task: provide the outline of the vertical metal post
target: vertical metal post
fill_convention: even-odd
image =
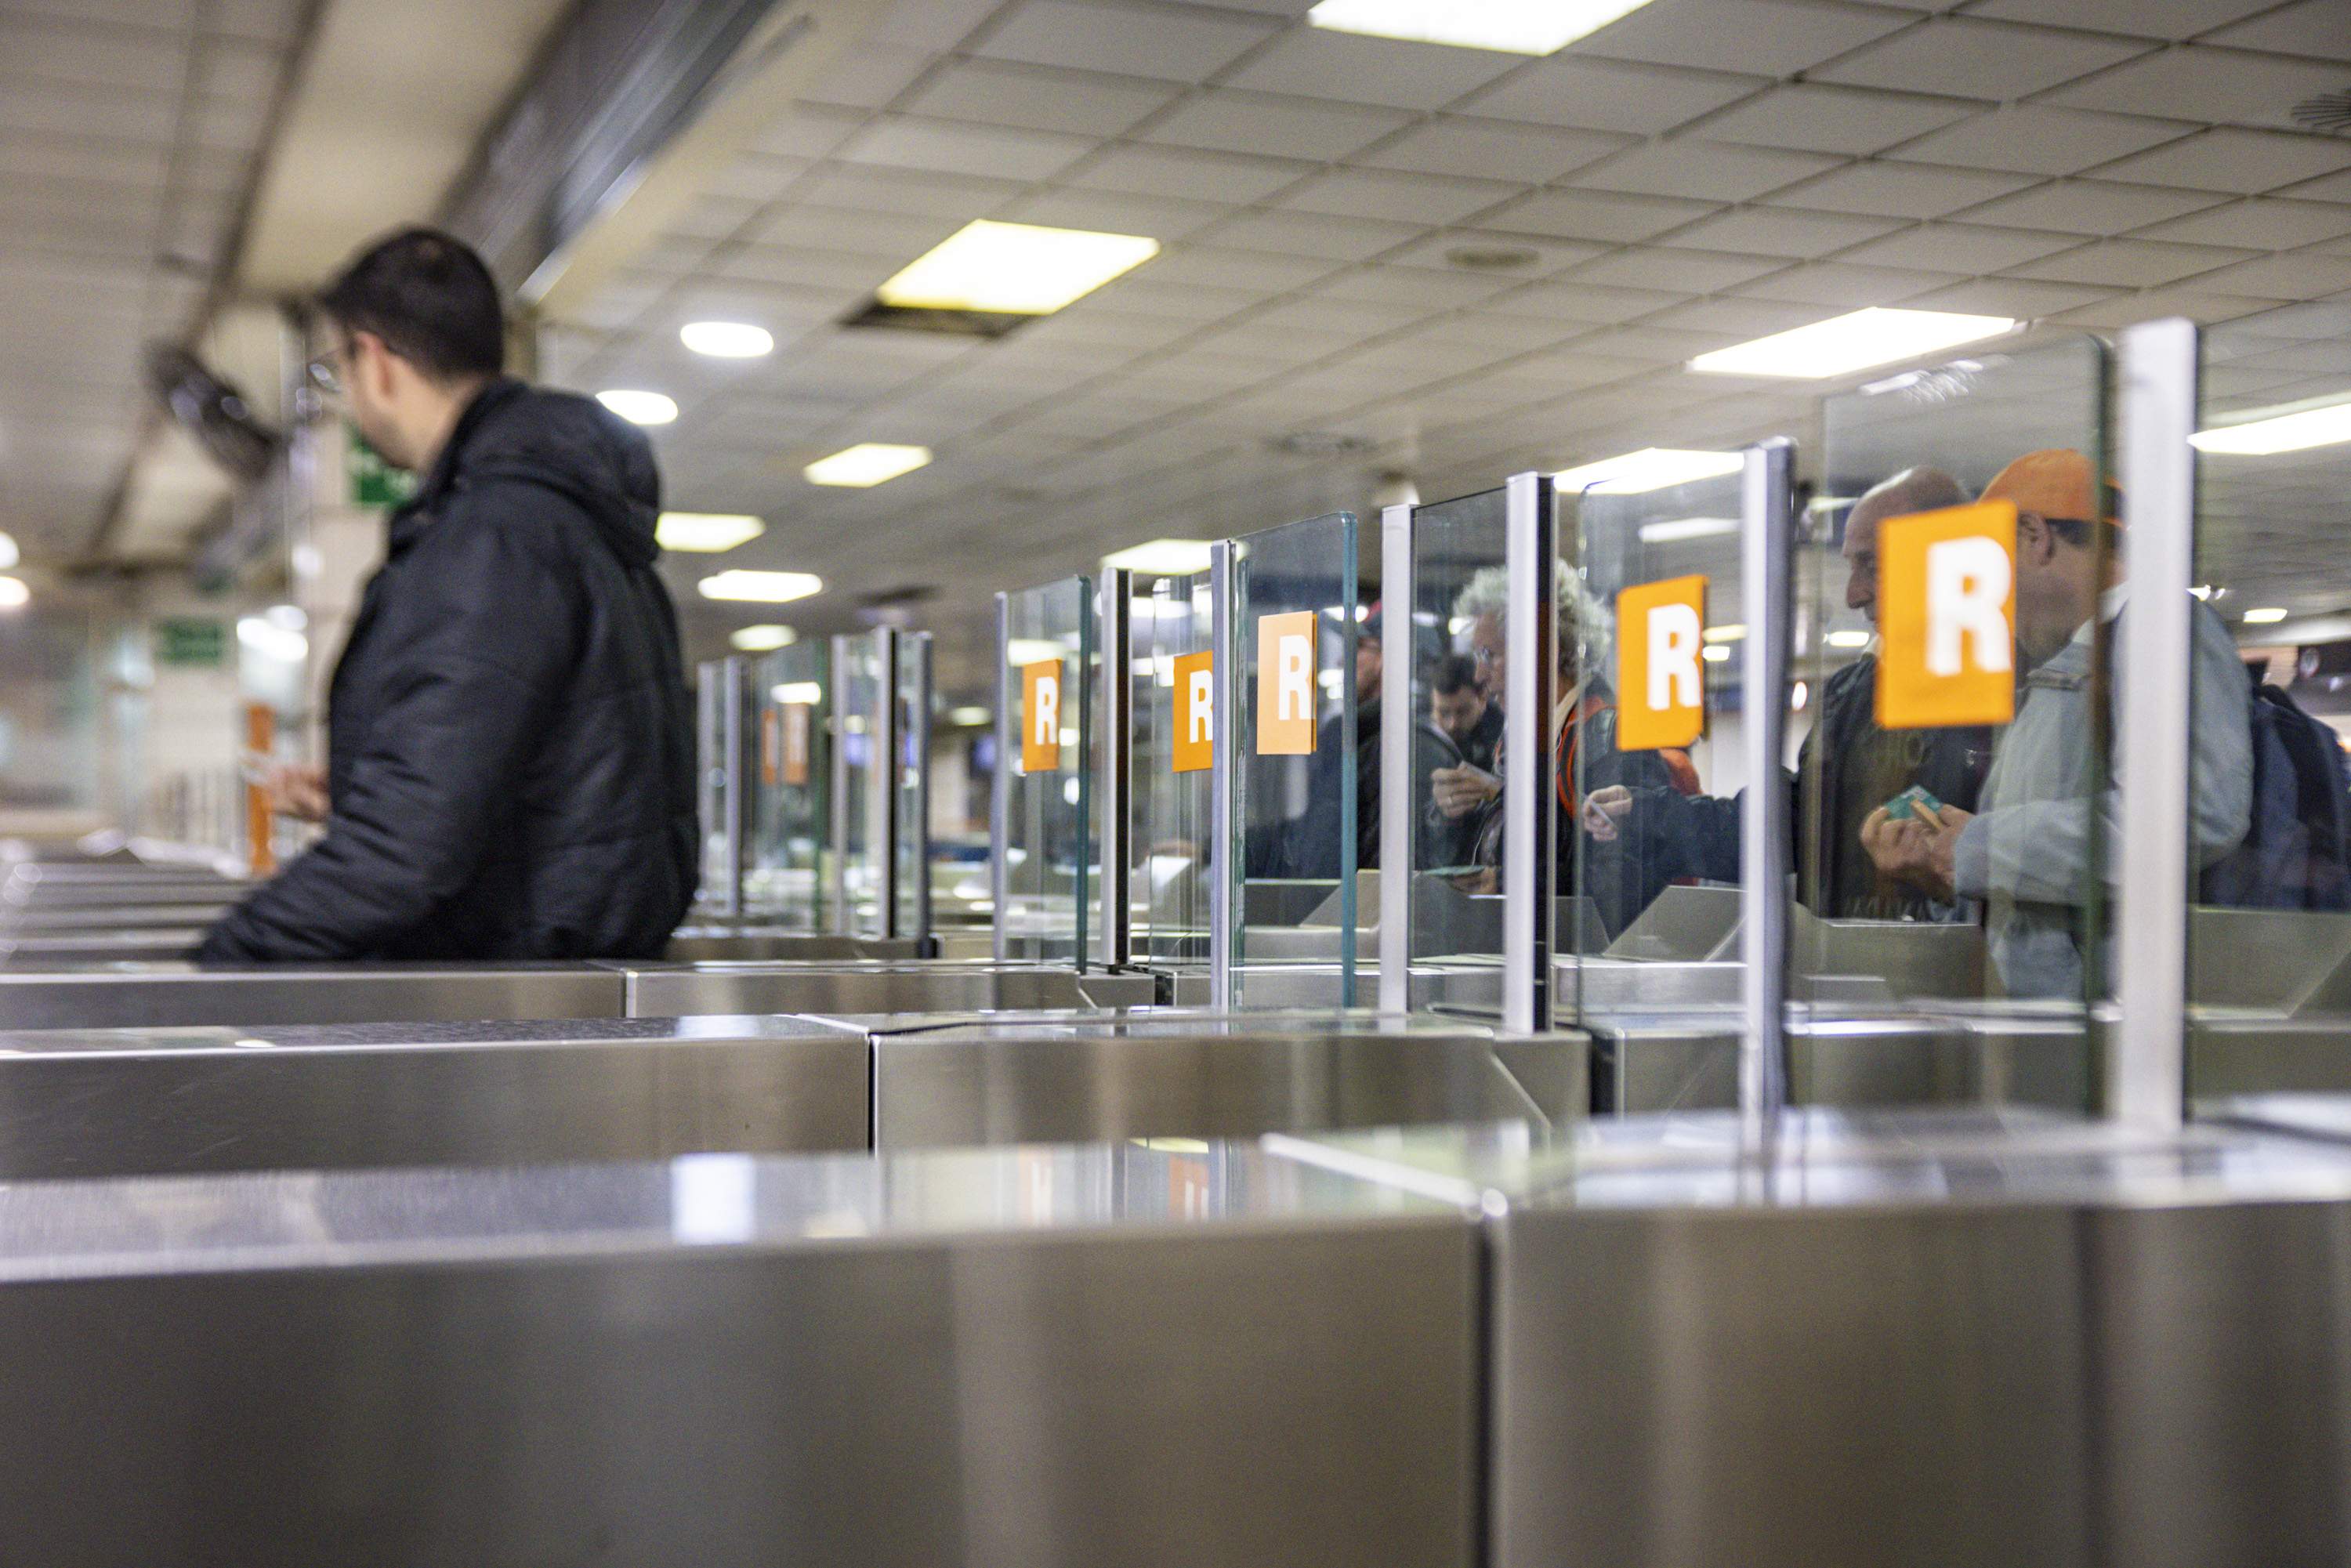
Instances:
[[[1508,657],[1505,698],[1502,889],[1504,897],[1503,1025],[1510,1032],[1532,1033],[1550,1028],[1548,953],[1555,858],[1552,850],[1555,815],[1551,804],[1552,721],[1558,670],[1554,589],[1557,568],[1550,482],[1537,473],[1521,473],[1506,481],[1505,555],[1509,583],[1504,632]]]
[[[1014,764],[1013,691],[1009,656],[1010,625],[1009,595],[997,593],[997,644],[996,757],[991,777],[991,850],[989,866],[992,915],[992,955],[1001,963],[1009,956],[1009,863],[1011,784]]]
[[[832,856],[829,883],[831,933],[840,936],[852,935],[847,877],[849,845],[848,730],[849,707],[845,697],[853,638],[841,633],[831,639],[829,702],[832,723],[830,803]]]
[[[2130,510],[2127,566],[2129,598],[2116,666],[2130,671],[2116,732],[2122,740],[2120,909],[2116,919],[2119,1018],[2105,1066],[2105,1112],[2109,1118],[2163,1130],[2178,1129],[2184,1118],[2184,1030],[2190,780],[2190,727],[2196,721],[2192,673],[2195,471],[2193,447],[2198,391],[2198,333],[2193,322],[2173,318],[2129,328],[2120,340],[2120,476]]]
[[[1774,438],[1746,449],[1742,487],[1741,561],[1744,618],[1750,631],[1744,643],[1742,723],[1748,785],[1741,805],[1742,1032],[1738,1086],[1742,1133],[1751,1145],[1768,1140],[1778,1127],[1787,1093],[1784,1041],[1787,957],[1789,938],[1790,803],[1782,780],[1789,660],[1792,643],[1793,444]]]
[[[1238,822],[1237,785],[1241,774],[1236,751],[1238,732],[1235,699],[1239,688],[1233,543],[1228,540],[1212,543],[1210,571],[1214,694],[1211,713],[1210,979],[1212,1005],[1219,1011],[1231,1009],[1236,1000],[1235,956],[1245,865]]]
[[[900,933],[927,944],[933,930],[930,851],[931,757],[934,706],[934,648],[932,632],[911,633],[910,640],[914,665],[907,708],[909,735],[904,747],[909,800],[907,863],[914,877],[912,930]]]
[[[724,772],[722,815],[723,854],[719,911],[729,919],[742,915],[746,858],[744,841],[747,821],[745,799],[747,776],[744,713],[747,662],[738,654],[722,660],[719,668],[722,768]]]
[[[901,743],[898,694],[898,632],[885,625],[871,632],[875,674],[868,725],[872,737],[867,784],[868,851],[873,864],[872,883],[876,899],[874,934],[884,941],[902,936],[898,915],[898,774]]]
[[[1103,675],[1101,711],[1102,748],[1095,807],[1099,821],[1098,841],[1101,862],[1099,956],[1105,967],[1120,968],[1132,963],[1132,763],[1134,745],[1134,684],[1132,609],[1133,574],[1128,569],[1105,570],[1098,584]]]
[[[1378,998],[1382,1012],[1405,1013],[1410,1006],[1411,881],[1414,872],[1416,808],[1412,737],[1417,716],[1412,710],[1414,609],[1416,602],[1411,505],[1386,507],[1381,514],[1383,637],[1380,865],[1378,933]]]

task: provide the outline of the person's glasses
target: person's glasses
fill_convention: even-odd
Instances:
[[[343,390],[340,369],[340,350],[329,350],[308,361],[307,375],[311,384],[323,393],[331,396],[340,396]]]
[[[1475,664],[1481,666],[1490,666],[1500,661],[1501,650],[1480,646],[1472,648],[1470,655]]]

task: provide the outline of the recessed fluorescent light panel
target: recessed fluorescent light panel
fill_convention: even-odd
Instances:
[[[1132,570],[1150,575],[1186,576],[1207,570],[1210,563],[1210,545],[1207,542],[1163,538],[1105,556],[1101,562],[1105,569]]]
[[[740,651],[749,653],[773,652],[790,645],[797,641],[797,633],[792,627],[775,623],[760,623],[739,628],[730,634],[729,644]]]
[[[657,521],[657,543],[666,550],[700,553],[719,553],[734,549],[764,533],[764,523],[759,517],[748,515],[684,512],[664,512]]]
[[[1391,39],[1447,45],[1533,56],[1548,55],[1642,7],[1649,0],[1322,0],[1307,13],[1310,25],[1320,28]]]
[[[1776,378],[1823,379],[1928,354],[2009,331],[2019,324],[2010,318],[1886,308],[1870,308],[1702,355],[1688,361],[1690,370],[1707,373]]]
[[[819,593],[824,585],[816,575],[797,572],[730,570],[700,580],[697,591],[705,598],[721,601],[773,603],[788,602]]]
[[[19,546],[12,535],[0,531],[0,570],[12,569],[19,564],[21,557]]]
[[[2287,619],[2288,612],[2284,608],[2270,607],[2251,609],[2245,612],[2241,618],[2246,624],[2262,625],[2278,623]]]
[[[2196,433],[2189,438],[2191,444],[2206,454],[2263,456],[2351,442],[2351,402],[2336,403],[2252,419]]]
[[[1157,255],[1160,243],[1148,237],[976,220],[886,281],[876,293],[881,304],[893,308],[1037,316],[1056,312]]]
[[[1553,481],[1560,489],[1613,494],[1640,494],[1702,479],[1739,473],[1744,465],[1740,453],[1655,448],[1651,447],[1584,465],[1558,473]],[[1690,519],[1710,523],[1715,519]]]
[[[807,482],[821,486],[851,487],[872,487],[929,465],[934,455],[928,447],[870,443],[855,445],[808,465],[802,472]]]
[[[1737,534],[1740,524],[1735,518],[1690,517],[1662,520],[1639,526],[1638,536],[1643,543],[1657,545]]]
[[[771,688],[771,698],[780,705],[814,706],[820,705],[823,699],[823,690],[820,682],[801,682],[782,684]]]
[[[664,394],[643,390],[613,389],[597,392],[597,401],[612,413],[633,423],[648,426],[667,424],[678,418],[678,407],[674,400]]]
[[[713,358],[743,359],[760,358],[773,351],[774,340],[770,332],[755,325],[725,321],[700,321],[685,324],[680,330],[681,341],[690,351]]]
[[[1843,649],[1860,649],[1867,646],[1870,641],[1870,632],[1857,630],[1846,630],[1829,632],[1824,641],[1829,647]]]
[[[31,596],[28,585],[22,579],[0,575],[0,610],[12,610],[27,604]]]

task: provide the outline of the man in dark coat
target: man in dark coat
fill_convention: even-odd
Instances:
[[[364,253],[318,301],[334,346],[327,362],[361,433],[390,464],[423,476],[414,497],[391,516],[387,559],[368,587],[331,684],[328,766],[279,792],[325,821],[324,837],[210,932],[198,957],[208,963],[657,956],[691,902],[696,881],[693,737],[674,606],[653,570],[659,479],[646,438],[589,399],[533,389],[502,375],[505,329],[498,290],[480,258],[448,235],[412,229]]]

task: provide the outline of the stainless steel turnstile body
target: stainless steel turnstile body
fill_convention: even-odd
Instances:
[[[620,970],[585,965],[310,967],[202,969],[182,963],[78,967],[49,971],[0,972],[0,1030],[442,1022],[488,1019],[607,1019],[626,1016],[626,981]]]
[[[1476,1531],[1478,1235],[1464,1214],[1229,1145],[1163,1151],[1132,1145],[782,1161],[714,1155],[650,1166],[31,1184],[0,1191],[0,1337],[26,1347],[0,1375],[17,1433],[0,1486],[12,1551],[29,1562],[402,1564],[718,1563],[926,1568],[1050,1563],[1472,1568]]]

